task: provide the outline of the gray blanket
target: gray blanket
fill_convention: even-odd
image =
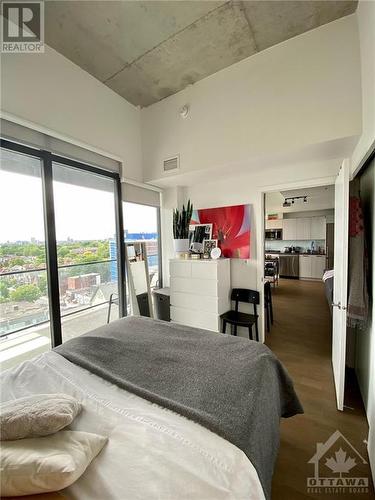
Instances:
[[[255,467],[267,498],[270,498],[272,476],[279,445],[279,417],[288,417],[304,412],[294,391],[292,382],[282,365],[266,346],[249,340],[141,317],[127,317],[71,340],[54,350],[72,362],[127,390],[195,421],[221,436],[243,450]]]

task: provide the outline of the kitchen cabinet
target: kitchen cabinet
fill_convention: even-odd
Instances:
[[[284,219],[283,222],[283,240],[296,240],[297,238],[297,219]]]
[[[290,219],[283,219],[283,240],[326,240],[326,217],[311,217],[307,218],[303,217],[304,218]]]
[[[322,279],[325,270],[326,264],[326,255],[299,255],[299,277],[302,278],[318,279]]]
[[[296,240],[310,240],[311,238],[311,218],[300,218],[296,219]]]
[[[311,237],[308,239],[315,240],[325,240],[326,238],[326,218],[324,217],[312,217],[311,220]]]
[[[313,255],[311,256],[312,264],[312,278],[318,279],[322,279],[325,270],[326,264],[326,256],[324,255]]]
[[[311,278],[312,276],[312,263],[311,256],[309,255],[300,255],[299,258],[299,277],[302,278]]]
[[[266,220],[265,229],[282,229],[283,225],[283,220],[281,219],[276,219],[274,220]]]

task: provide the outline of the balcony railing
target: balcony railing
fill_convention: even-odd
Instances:
[[[8,288],[8,297],[2,300],[0,304],[0,336],[8,335],[22,331],[33,326],[49,322],[49,305],[46,275],[46,266],[41,268],[27,269],[8,271],[0,273],[0,282],[11,281]],[[60,300],[61,316],[65,317],[79,312],[108,304],[111,293],[118,291],[117,284],[117,263],[116,258],[96,261],[59,265]],[[22,285],[32,285],[32,289],[22,289],[23,294],[16,291]],[[92,266],[96,266],[93,271]]]

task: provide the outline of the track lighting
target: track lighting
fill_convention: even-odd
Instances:
[[[289,197],[285,198],[283,205],[283,207],[289,207],[292,205],[294,205],[296,200],[300,200],[302,199],[304,203],[307,203],[308,201],[308,197],[306,196],[299,196],[295,197]]]

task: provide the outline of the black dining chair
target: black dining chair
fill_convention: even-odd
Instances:
[[[231,299],[235,304],[235,309],[225,313],[220,316],[223,322],[223,329],[222,333],[226,333],[226,328],[227,324],[233,325],[234,329],[232,334],[237,335],[237,327],[241,326],[249,329],[249,338],[252,339],[252,329],[254,324],[255,326],[256,341],[259,341],[258,322],[257,305],[259,305],[259,292],[250,289],[234,288],[231,293]],[[253,314],[239,312],[239,302],[253,304]]]
[[[273,324],[274,320],[273,313],[272,294],[271,285],[269,281],[265,281],[264,284],[264,304],[266,316],[266,322],[267,332],[270,332],[270,325]]]

